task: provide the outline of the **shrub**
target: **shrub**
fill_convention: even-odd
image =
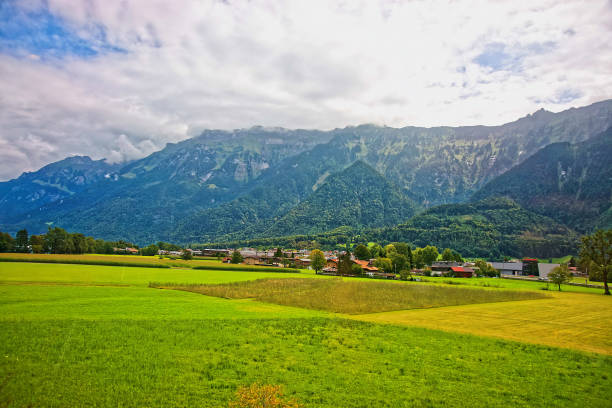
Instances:
[[[277,385],[260,385],[256,383],[249,386],[240,387],[237,391],[235,399],[229,402],[229,408],[299,408],[299,404],[294,400],[288,400],[283,397],[281,386]]]

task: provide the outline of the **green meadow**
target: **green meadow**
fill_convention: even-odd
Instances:
[[[78,407],[101,406],[226,407],[239,387],[254,383],[282,385],[288,397],[297,399],[304,407],[509,407],[608,407],[612,392],[612,358],[606,355],[416,327],[355,320],[346,315],[244,299],[225,299],[185,291],[148,288],[149,282],[217,284],[289,277],[309,279],[315,275],[273,273],[50,264],[0,263],[0,407]],[[509,303],[550,302],[536,299]]]

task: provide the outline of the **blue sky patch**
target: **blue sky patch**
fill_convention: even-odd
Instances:
[[[502,43],[491,43],[486,46],[484,51],[474,59],[474,62],[482,66],[490,68],[495,71],[504,70],[512,70],[517,65],[520,60],[506,51],[506,45]]]
[[[74,29],[62,19],[50,13],[47,8],[32,12],[26,12],[18,7],[15,1],[8,1],[0,1],[0,53],[10,54],[16,56],[26,56],[33,54],[41,57],[60,58],[67,56],[73,56],[85,58],[93,57],[101,53],[112,52],[124,52],[123,50],[108,43],[104,27],[94,27],[87,30],[91,35],[91,39],[86,39],[77,35]]]
[[[530,55],[534,55],[543,54],[549,52],[555,48],[558,44],[552,42],[534,43],[519,47],[513,48],[503,43],[498,42],[487,44],[484,51],[472,61],[482,66],[490,68],[494,71],[506,70],[509,71],[520,71],[521,67],[521,63],[524,58]]]

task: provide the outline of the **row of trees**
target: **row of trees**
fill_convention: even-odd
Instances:
[[[0,232],[0,252],[24,252],[43,253],[66,254],[82,254],[87,253],[106,254],[110,254],[114,253],[114,248],[135,248],[139,250],[140,255],[149,256],[157,255],[159,250],[189,252],[187,256],[192,254],[188,251],[183,251],[182,247],[174,244],[161,241],[139,249],[139,247],[133,243],[122,240],[116,241],[107,241],[86,236],[81,233],[70,233],[59,227],[49,227],[47,233],[36,235],[29,235],[27,230],[24,229],[17,232],[14,239],[9,233]]]
[[[70,233],[59,227],[49,227],[47,233],[38,235],[29,235],[26,229],[18,231],[14,239],[10,234],[0,232],[0,252],[23,252],[44,253],[67,254],[76,254],[91,253],[108,254],[113,253],[113,248],[118,247],[130,247],[135,246],[131,243],[122,241],[112,242],[87,237],[83,234],[79,233]]]

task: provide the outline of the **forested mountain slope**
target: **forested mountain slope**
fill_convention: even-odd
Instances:
[[[548,216],[581,232],[586,232],[602,222],[605,223],[603,214],[612,206],[612,127],[584,142],[572,144],[566,142],[552,144],[540,150],[522,163],[489,182],[473,196],[474,201],[488,197],[499,196],[510,197],[525,208],[540,214]]]
[[[612,101],[604,101],[586,107],[555,113],[540,111],[506,125],[492,126],[418,128],[414,127],[396,128],[368,125],[323,131],[254,128],[236,131],[206,131],[199,137],[175,144],[120,169],[117,178],[103,179],[68,197],[45,204],[25,214],[8,213],[0,222],[0,229],[13,232],[24,227],[35,233],[43,231],[49,222],[68,229],[108,239],[126,239],[143,244],[162,239],[185,243],[223,240],[262,236],[297,205],[310,197],[332,175],[342,171],[359,159],[371,166],[405,195],[423,207],[465,201],[489,181],[515,166],[544,146],[557,142],[579,142],[612,126]]]
[[[371,227],[391,226],[405,221],[416,213],[416,204],[404,196],[401,191],[394,186],[370,166],[359,160],[340,173],[331,176],[311,195],[306,199],[298,204],[282,217],[263,232],[263,236],[273,236],[317,233],[343,226],[349,226],[356,230]]]
[[[481,201],[464,204],[450,204],[434,207],[412,218],[405,223],[391,227],[367,229],[359,231],[349,228],[340,228],[324,233],[259,238],[204,244],[204,246],[234,247],[245,246],[280,246],[293,248],[316,243],[329,247],[352,241],[366,243],[372,241],[384,244],[392,242],[407,242],[417,246],[435,245],[439,248],[452,248],[469,257],[499,258],[503,256],[530,256],[546,258],[564,255],[576,252],[578,243],[578,233],[551,219],[524,209],[508,198],[490,198]]]

